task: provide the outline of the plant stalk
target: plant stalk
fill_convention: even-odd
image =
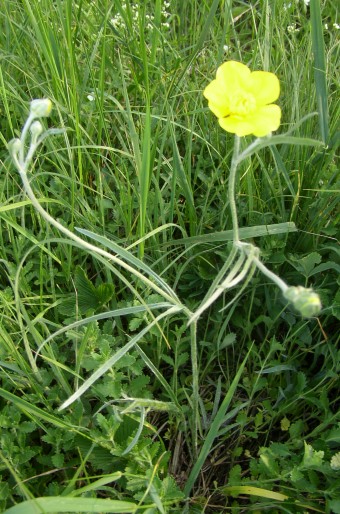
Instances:
[[[235,186],[237,171],[238,162],[240,145],[240,138],[237,136],[235,136],[234,143],[233,156],[232,156],[230,172],[228,183],[228,197],[231,214],[232,218],[233,232],[233,238],[234,244],[239,241],[239,231],[237,213],[236,203],[235,196]]]

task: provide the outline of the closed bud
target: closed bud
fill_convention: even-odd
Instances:
[[[12,157],[17,155],[21,148],[22,144],[20,140],[21,139],[15,138],[8,142],[8,150],[10,154]]]
[[[302,316],[307,317],[311,317],[317,315],[321,311],[322,307],[320,299],[318,294],[311,289],[308,289],[301,286],[293,286],[288,288],[284,294],[285,298],[292,303],[296,310],[300,312]]]
[[[30,109],[30,114],[32,115],[36,118],[49,116],[50,113],[52,108],[52,103],[50,99],[36,99],[32,101],[31,100]]]
[[[34,121],[30,127],[30,131],[32,135],[33,139],[35,139],[36,140],[39,135],[43,132],[43,128],[42,124],[38,121]]]

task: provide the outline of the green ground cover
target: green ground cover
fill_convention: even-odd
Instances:
[[[0,511],[15,514],[55,512],[168,513],[340,513],[339,317],[339,177],[337,155],[339,140],[339,9],[337,1],[152,0],[139,1],[3,0],[0,12],[0,165]],[[291,140],[281,138],[260,148],[240,164],[235,195],[241,239],[258,245],[263,263],[289,285],[312,288],[320,295],[322,311],[306,320],[283,297],[279,288],[257,269],[251,279],[223,292],[188,326],[232,252],[232,218],[227,189],[235,136],[222,130],[202,94],[222,61],[237,60],[256,70],[270,71],[280,79],[282,120],[277,136],[290,132]],[[29,174],[30,184],[42,208],[63,227],[87,242],[87,247],[44,220],[27,196],[6,144],[19,136],[29,113],[31,99],[50,98],[53,106],[50,116],[41,120],[45,128],[66,129],[46,138],[35,154]],[[255,139],[251,135],[241,138],[242,150]],[[90,248],[89,243],[101,247],[101,254]]]

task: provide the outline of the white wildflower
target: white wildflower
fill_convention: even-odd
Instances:
[[[292,24],[287,26],[287,31],[290,33],[294,33],[299,32],[300,29],[297,27],[295,23]]]

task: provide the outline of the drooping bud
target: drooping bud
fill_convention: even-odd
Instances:
[[[319,295],[311,289],[305,288],[301,286],[292,286],[287,289],[284,294],[285,298],[292,303],[296,310],[297,310],[305,317],[311,317],[317,315],[321,311],[322,307]]]
[[[36,99],[32,101],[31,100],[30,109],[30,114],[34,116],[36,118],[49,116],[52,108],[52,103],[50,99]]]

